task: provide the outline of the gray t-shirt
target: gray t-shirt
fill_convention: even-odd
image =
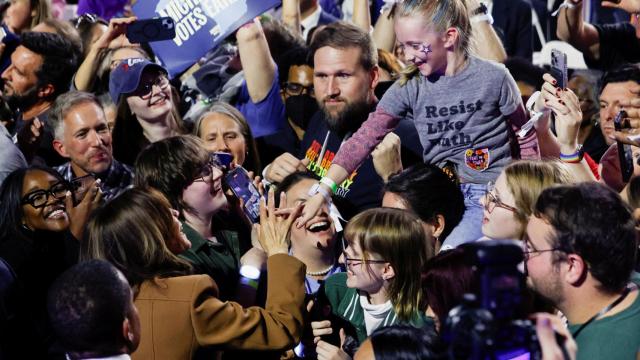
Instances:
[[[417,75],[402,86],[397,82],[386,92],[378,106],[391,115],[402,117],[412,117],[424,149],[423,157],[425,162],[443,167],[448,160],[454,163],[459,176],[463,182],[484,183],[495,180],[504,166],[511,162],[511,151],[507,116],[515,112],[521,103],[520,93],[514,80],[503,65],[470,56],[468,66],[455,76],[443,76],[433,81],[421,75]]]

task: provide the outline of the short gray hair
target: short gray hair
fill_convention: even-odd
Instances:
[[[48,116],[48,121],[54,133],[54,138],[58,140],[62,140],[64,131],[64,118],[69,111],[77,105],[88,102],[96,104],[100,109],[104,109],[95,95],[91,93],[79,91],[69,91],[57,97],[52,106]]]

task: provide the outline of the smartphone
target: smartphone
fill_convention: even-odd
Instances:
[[[259,222],[259,215],[260,195],[258,190],[250,179],[246,170],[240,166],[238,166],[227,173],[224,177],[224,182],[238,198],[243,200],[244,206],[244,211],[248,218],[254,223]]]
[[[70,181],[72,196],[73,196],[74,206],[81,202],[89,188],[96,181],[93,175],[89,174],[84,176],[74,178]]]
[[[623,182],[627,183],[631,177],[634,171],[633,158],[632,150],[630,145],[623,143],[619,141],[616,141],[617,145],[618,155],[620,164],[620,168]],[[620,110],[616,115],[614,119],[614,125],[615,131],[623,131],[622,123],[623,119],[628,116],[625,110]]]
[[[550,72],[551,74],[557,82],[557,86],[562,89],[566,89],[568,84],[567,63],[567,55],[561,51],[553,49],[551,52],[551,67]]]
[[[126,36],[131,43],[142,43],[175,39],[176,33],[174,20],[170,17],[161,17],[157,18],[137,20],[127,26]]]
[[[230,167],[231,163],[233,160],[233,155],[229,153],[223,152],[211,152],[211,157],[215,159],[213,160],[216,162],[222,167],[224,171],[226,171],[231,168]]]

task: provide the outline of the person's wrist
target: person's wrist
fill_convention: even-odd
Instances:
[[[278,254],[288,254],[289,252],[288,246],[282,246],[284,247],[279,246],[278,247],[272,248],[267,252],[268,257]]]
[[[564,162],[571,163],[576,163],[581,162],[583,157],[583,153],[582,146],[576,143],[571,144],[560,144],[560,160]]]
[[[320,182],[314,184],[309,190],[307,195],[311,197],[318,195],[320,195],[327,203],[331,203],[332,202],[331,195],[331,190],[328,185]]]

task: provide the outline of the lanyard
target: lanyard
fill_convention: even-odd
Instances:
[[[621,295],[613,302],[605,307],[592,317],[586,322],[578,328],[576,332],[572,334],[572,335],[575,340],[581,332],[589,325],[594,321],[598,319],[606,313],[608,312],[624,300],[631,290],[631,286],[626,286]]]

